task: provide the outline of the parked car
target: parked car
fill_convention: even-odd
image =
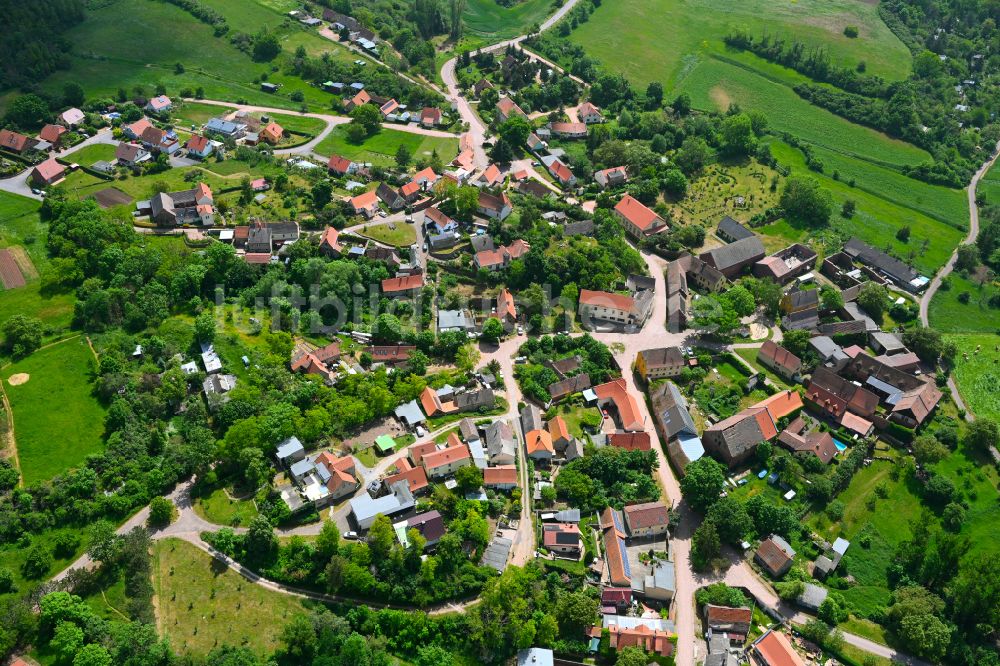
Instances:
[[[357,540],[359,537],[358,533],[354,531],[345,531],[343,534],[343,538],[346,540]]]

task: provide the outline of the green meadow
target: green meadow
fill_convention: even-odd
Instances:
[[[49,479],[83,462],[87,455],[101,451],[105,410],[94,394],[94,357],[84,337],[80,336],[43,348],[7,367],[0,374],[12,409],[15,424],[14,431],[24,484],[28,484]],[[13,387],[8,380],[12,374],[29,374],[28,382]]]
[[[552,0],[523,0],[510,7],[503,7],[495,0],[467,0],[464,15],[464,24],[469,31],[479,36],[493,40],[513,37],[527,32],[534,24],[543,22],[555,9]]]
[[[353,144],[347,140],[344,126],[337,126],[328,136],[315,147],[315,153],[326,156],[335,154],[357,161],[370,162],[374,164],[386,166],[395,164],[395,154],[400,145],[404,145],[409,149],[414,160],[422,158],[429,158],[435,149],[441,159],[446,163],[453,159],[458,153],[458,139],[449,137],[434,137],[408,132],[383,128],[378,134],[368,138],[360,144]]]
[[[974,281],[953,271],[946,279],[945,285],[936,292],[930,304],[928,315],[929,325],[945,333],[995,333],[1000,330],[1000,309],[990,306],[990,302],[998,293],[998,288],[988,281],[982,282]],[[963,304],[961,294],[968,294],[968,301]]]
[[[583,46],[607,67],[624,74],[636,83],[644,85],[653,80],[661,81],[668,90],[676,86],[686,75],[692,64],[712,53],[724,51],[723,39],[732,29],[744,30],[755,36],[763,33],[800,41],[810,48],[823,48],[835,64],[852,68],[864,59],[869,73],[892,79],[906,78],[910,70],[910,54],[906,47],[878,17],[877,4],[852,0],[723,0],[616,0],[603,3],[571,36],[572,41]],[[847,25],[857,26],[860,33],[857,39],[847,38],[842,32]]]
[[[348,49],[323,38],[314,31],[284,17],[278,8],[251,0],[210,0],[205,3],[220,11],[230,23],[231,31],[255,32],[265,25],[281,39],[284,52],[272,63],[257,63],[230,43],[228,36],[215,37],[212,29],[176,6],[153,0],[119,0],[88,11],[84,21],[63,36],[73,44],[71,69],[53,74],[40,84],[45,89],[56,93],[69,81],[80,83],[90,96],[114,96],[120,87],[131,92],[140,85],[151,95],[156,84],[163,84],[170,95],[177,95],[182,87],[204,88],[206,98],[235,102],[241,99],[251,103],[295,110],[303,104],[290,99],[291,92],[300,91],[305,97],[305,103],[317,110],[329,108],[329,95],[298,78],[280,71],[272,72],[272,65],[283,65],[301,44],[314,54],[327,52],[335,59],[351,61],[360,57]],[[254,79],[265,74],[282,88],[275,94],[263,93]],[[175,68],[178,62],[185,70],[178,74]]]

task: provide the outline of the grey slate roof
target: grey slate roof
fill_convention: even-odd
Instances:
[[[764,246],[758,237],[752,236],[706,252],[705,255],[711,256],[717,269],[723,271],[732,267],[755,260],[765,254]]]
[[[744,226],[734,219],[727,215],[723,217],[718,226],[718,235],[729,242],[733,242],[752,237],[755,235],[752,231]]]
[[[670,439],[683,432],[697,436],[697,429],[688,409],[686,401],[675,384],[668,380],[656,388],[651,398],[654,414],[666,438]]]

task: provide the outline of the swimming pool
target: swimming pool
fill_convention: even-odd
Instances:
[[[847,445],[846,445],[842,442],[836,438],[832,438],[838,450],[839,451],[843,451],[847,449]]]

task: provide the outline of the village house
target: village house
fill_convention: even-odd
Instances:
[[[580,290],[578,313],[584,326],[593,327],[596,322],[609,322],[628,327],[641,327],[649,316],[652,309],[653,293],[649,291],[641,291],[633,296],[608,292],[588,290]]]
[[[55,157],[50,158],[38,164],[32,169],[31,174],[32,181],[38,185],[43,187],[53,185],[61,181],[65,177],[66,169],[63,165],[56,161]]]
[[[572,394],[581,392],[591,387],[591,381],[589,375],[582,373],[558,381],[551,384],[547,387],[550,396],[553,402],[558,401]]]
[[[344,101],[345,110],[349,113],[356,108],[364,105],[372,101],[370,96],[366,91],[362,89],[349,99]]]
[[[376,215],[379,209],[377,194],[375,190],[371,190],[359,195],[355,196],[350,199],[350,205],[355,215],[361,215],[369,220]]]
[[[436,127],[442,123],[442,110],[436,107],[424,107],[421,112],[420,117],[420,124],[426,127]]]
[[[567,166],[557,157],[550,155],[542,158],[541,160],[549,172],[557,181],[562,187],[567,188],[575,186],[577,181],[576,178],[568,166]]]
[[[626,166],[619,166],[596,171],[594,174],[595,181],[604,189],[611,187],[615,187],[623,185],[628,182],[628,172]]]
[[[645,426],[637,401],[627,389],[625,378],[620,377],[592,388],[598,406],[603,409],[612,410],[617,416],[619,430],[626,431],[643,431]]]
[[[0,129],[0,148],[14,153],[21,154],[33,148],[36,143],[35,140],[22,134],[5,129]]]
[[[603,549],[605,553],[605,570],[602,582],[606,582],[615,587],[623,587],[631,589],[632,583],[632,577],[625,540],[626,535],[621,514],[611,507],[607,507],[600,515],[599,525],[602,532]]]
[[[527,114],[509,97],[504,97],[498,101],[496,105],[497,115],[497,122],[503,123],[513,116],[517,115],[527,120],[528,118]]]
[[[555,455],[555,450],[551,435],[547,430],[538,429],[525,432],[525,447],[527,452],[527,456],[540,463],[548,463]]]
[[[526,254],[530,250],[530,246],[524,241],[520,239],[515,239],[512,243],[495,250],[484,250],[476,253],[473,258],[473,265],[478,270],[498,271],[508,267],[512,261],[518,259]]]
[[[587,127],[585,123],[581,122],[554,122],[549,124],[549,128],[552,133],[558,137],[570,139],[586,138],[587,134]]]
[[[510,215],[513,210],[511,202],[506,192],[501,192],[499,197],[484,191],[480,191],[478,196],[477,211],[480,214],[492,219],[503,221]]]
[[[399,276],[382,280],[381,285],[382,293],[391,298],[415,296],[423,286],[423,274],[413,274],[415,275]]]
[[[550,552],[576,559],[582,555],[582,543],[579,525],[568,523],[544,524],[542,528],[543,536],[543,547]]]
[[[505,491],[511,490],[518,486],[517,469],[514,465],[500,465],[502,466],[489,467],[483,470],[483,484],[484,488]]]
[[[459,443],[422,455],[421,463],[430,479],[442,478],[453,474],[459,469],[473,463],[468,447],[462,443]]]
[[[624,224],[626,232],[634,239],[638,239],[661,232],[667,227],[666,222],[658,215],[629,194],[626,194],[613,209],[615,214]]]
[[[324,347],[309,351],[302,352],[292,359],[290,369],[294,372],[317,375],[331,383],[336,377],[336,370],[341,354],[339,341],[335,341]]]
[[[724,633],[728,635],[730,643],[740,646],[745,642],[752,622],[752,612],[750,608],[741,607],[737,608],[706,604],[704,610],[705,627],[715,633]]]
[[[320,237],[320,243],[319,250],[322,255],[332,258],[340,258],[343,251],[343,246],[339,241],[339,231],[335,228],[330,226],[323,231]]]
[[[667,442],[667,453],[672,463],[682,473],[687,464],[702,457],[705,450],[698,432],[683,395],[672,381],[667,380],[658,386],[650,396],[654,421],[663,441]]]
[[[395,465],[395,472],[387,476],[383,479],[383,484],[387,489],[400,482],[405,484],[413,495],[421,494],[429,488],[429,482],[424,467],[420,465],[415,466],[411,464],[407,458],[400,458]]]
[[[165,95],[160,95],[149,99],[145,107],[145,110],[150,113],[156,114],[167,113],[172,110],[173,107],[171,99]]]
[[[411,354],[416,351],[416,347],[412,345],[401,345],[370,346],[365,349],[371,357],[373,363],[377,363],[393,365],[405,362],[409,360]]]
[[[359,530],[368,530],[379,515],[391,516],[411,510],[415,505],[415,500],[406,483],[398,482],[389,487],[390,493],[376,498],[367,493],[362,493],[350,500],[350,513]]]
[[[214,149],[212,143],[207,137],[199,135],[192,135],[190,139],[186,142],[185,147],[189,156],[196,157],[200,159],[204,159],[211,155]]]
[[[199,223],[205,226],[214,225],[214,197],[212,191],[207,184],[200,182],[193,189],[174,192],[164,192],[158,193],[151,198],[148,203],[150,217],[158,226],[174,226],[190,223]],[[140,211],[145,210],[140,203]]]
[[[620,432],[608,433],[606,437],[607,446],[624,449],[630,451],[647,451],[651,450],[651,439],[648,432],[640,431],[635,432]]]
[[[78,108],[73,107],[61,113],[59,117],[63,125],[68,128],[72,129],[81,124],[85,121],[85,113]]]
[[[635,371],[648,382],[652,380],[679,376],[688,365],[685,356],[678,347],[666,347],[642,350],[637,355],[635,365]]]
[[[904,262],[889,255],[863,242],[853,236],[844,246],[844,253],[853,259],[869,267],[879,274],[884,276],[900,287],[912,293],[917,293],[925,289],[929,281],[926,277],[919,275],[916,270]]]
[[[727,243],[733,243],[748,238],[754,237],[754,232],[728,215],[725,215],[717,226],[716,235]]]
[[[752,644],[751,651],[753,662],[756,666],[804,666],[805,663],[792,646],[783,633],[773,630],[769,630]]]
[[[62,137],[68,130],[64,127],[60,125],[46,124],[40,131],[38,135],[38,139],[49,144],[53,147],[59,147]]]
[[[816,263],[817,253],[809,247],[802,244],[796,243],[774,254],[759,260],[752,266],[752,274],[756,277],[768,279],[783,285],[812,271]]]
[[[631,537],[648,537],[661,535],[666,533],[668,528],[670,512],[663,502],[656,501],[639,504],[625,506],[623,510],[625,521]]]
[[[788,543],[782,537],[773,534],[761,542],[754,556],[755,561],[759,564],[774,578],[781,578],[791,567],[796,553]]]
[[[512,428],[506,420],[501,419],[492,423],[486,427],[484,435],[489,464],[499,466],[511,466],[515,464],[517,452],[517,442]]]
[[[376,191],[377,196],[390,211],[397,211],[403,209],[406,205],[406,201],[401,194],[385,183],[383,182],[377,186]]]
[[[499,293],[496,300],[496,316],[508,331],[512,330],[518,320],[518,314],[513,295],[507,288],[503,288]]]
[[[728,418],[705,429],[702,440],[706,450],[731,469],[743,463],[752,456],[760,442],[773,440],[777,435],[777,423],[779,419],[793,414],[804,406],[799,395],[796,391],[787,390],[778,393],[739,412]]]
[[[337,155],[332,155],[328,161],[328,171],[336,175],[343,176],[353,174],[357,172],[359,165],[356,163],[344,157]]]
[[[757,359],[760,363],[785,379],[791,381],[798,381],[802,363],[800,359],[789,351],[771,340],[767,340],[762,345],[759,351]]]
[[[212,118],[206,123],[204,128],[207,133],[217,134],[225,138],[231,138],[235,140],[243,137],[247,128],[245,124],[239,122],[217,118]]]
[[[825,464],[829,464],[837,454],[838,450],[832,436],[827,432],[815,431],[804,434],[805,426],[803,419],[799,417],[787,426],[779,435],[777,439],[778,443],[794,453],[812,453]]]
[[[589,124],[604,123],[604,118],[600,111],[601,110],[589,101],[582,103],[578,108],[577,115],[581,123]]]

